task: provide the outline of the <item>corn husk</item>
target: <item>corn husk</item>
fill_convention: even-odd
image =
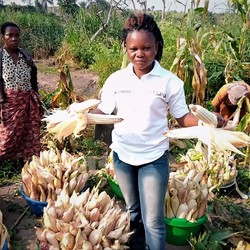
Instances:
[[[170,172],[169,182],[167,190],[165,197],[165,217],[170,219],[174,218],[185,219],[191,222],[195,222],[195,221],[206,213],[207,202],[208,198],[208,185],[201,186],[200,184],[202,180],[202,175],[204,175],[204,171],[199,172],[198,170],[194,169],[190,169],[189,171],[185,171],[181,170],[174,172]]]
[[[88,179],[89,175],[87,171],[87,166],[85,158],[83,156],[77,157],[68,153],[65,149],[60,153],[58,149],[49,148],[49,150],[45,150],[40,152],[40,157],[33,156],[31,162],[26,162],[21,172],[22,182],[23,188],[26,195],[32,199],[40,201],[47,202],[50,200],[56,200],[57,197],[62,191],[64,199],[68,199],[74,192],[78,193],[82,191]]]
[[[1,209],[0,211],[0,249],[3,249],[3,247],[5,243],[6,240],[7,242],[9,235],[8,236],[8,231],[7,229],[3,223],[3,215]]]
[[[96,107],[100,102],[100,100],[94,99],[90,99],[80,103],[72,103],[68,108],[64,110],[58,109],[53,109],[50,114],[45,116],[42,120],[46,122],[47,124],[46,128],[48,133],[54,134],[54,138],[61,142],[70,135],[75,135],[73,136],[78,137],[81,135],[81,131],[85,129],[88,124],[114,124],[123,120],[115,115],[95,114],[89,113],[89,110]]]
[[[120,249],[118,250],[126,249],[125,245],[132,233],[129,231],[130,225],[130,217],[128,212],[123,212],[119,207],[115,206],[114,199],[111,199],[105,191],[101,192],[95,187],[90,192],[90,188],[81,194],[74,193],[70,199],[70,206],[68,202],[64,203],[60,194],[55,202],[50,201],[44,211],[41,228],[36,228],[36,234],[39,241],[44,244],[46,243],[50,250],[59,246],[59,249],[66,249],[70,250],[77,249]],[[95,200],[96,207],[91,207]],[[90,212],[88,216],[86,216],[86,211]],[[79,199],[85,196],[87,199]],[[107,204],[111,204],[107,210]],[[62,209],[64,212],[60,213]]]

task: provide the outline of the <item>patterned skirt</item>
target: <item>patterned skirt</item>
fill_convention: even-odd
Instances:
[[[38,94],[32,90],[28,91],[24,91],[8,89],[6,91],[7,98],[5,103],[0,104],[0,160],[9,160],[21,158],[28,160],[34,155],[39,155],[41,147],[40,138],[41,118],[42,114]]]

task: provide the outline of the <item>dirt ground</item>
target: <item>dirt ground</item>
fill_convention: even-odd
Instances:
[[[20,182],[8,186],[0,187],[0,208],[3,214],[3,223],[7,228],[9,233],[12,237],[12,241],[10,243],[9,249],[16,250],[36,250],[36,243],[35,226],[39,226],[41,219],[32,214],[25,200],[20,193]],[[71,76],[77,96],[84,99],[93,98],[97,98],[100,88],[98,84],[98,75],[80,70],[71,70]],[[38,70],[38,76],[39,88],[48,91],[52,91],[56,89],[59,78],[59,74],[55,73],[45,73]],[[189,250],[190,246],[178,247],[166,244],[166,250]],[[90,160],[89,161],[89,167],[93,169],[96,167],[96,159]],[[50,67],[49,61],[42,61],[44,62],[39,62]]]
[[[71,70],[71,78],[74,85],[74,90],[76,94],[80,99],[83,98],[97,98],[100,88],[98,83],[98,79],[99,79],[98,75],[94,73],[83,71],[85,70]],[[38,77],[39,89],[44,89],[47,91],[52,91],[56,89],[58,83],[59,77],[59,73],[45,73],[38,70]],[[41,62],[49,67],[50,67],[50,64],[46,61]]]
[[[36,242],[35,227],[40,225],[41,219],[32,214],[28,206],[26,200],[22,196],[19,191],[20,187],[20,183],[16,183],[9,186],[3,187],[0,188],[0,207],[3,215],[4,224],[8,230],[10,235],[12,235],[12,241],[10,241],[9,250],[38,250],[36,247]],[[188,246],[174,246],[166,243],[166,250],[189,250],[192,249]],[[120,208],[124,208],[123,204]]]
[[[17,183],[12,185],[3,187],[0,188],[0,208],[3,214],[3,223],[7,228],[10,234],[14,240],[11,243],[11,249],[16,250],[36,250],[36,242],[35,229],[34,227],[40,223],[40,218],[38,218],[30,212],[26,202],[21,195],[19,191],[20,183]],[[77,96],[84,99],[93,98],[97,98],[99,90],[98,79],[98,75],[81,70],[71,70],[71,75],[72,81],[74,85],[74,89]],[[59,73],[45,73],[38,70],[38,77],[39,89],[44,89],[47,91],[52,91],[56,89],[59,78]],[[41,61],[35,63],[37,64],[41,64],[46,67],[52,67],[50,61]],[[92,163],[90,159],[90,165],[95,166],[96,164],[94,160]]]

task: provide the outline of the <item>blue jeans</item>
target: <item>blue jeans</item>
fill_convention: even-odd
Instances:
[[[165,250],[166,236],[164,220],[164,203],[169,175],[169,162],[168,151],[166,151],[160,158],[152,162],[138,166],[134,166],[121,161],[116,153],[113,154],[115,173],[126,203],[126,207],[130,213],[131,222],[138,222],[142,219],[145,231],[146,243],[150,250]]]

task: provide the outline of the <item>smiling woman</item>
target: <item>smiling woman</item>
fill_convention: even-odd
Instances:
[[[110,114],[114,112],[124,120],[114,125],[112,133],[112,142],[110,147],[113,151],[114,168],[120,188],[130,214],[131,222],[131,229],[136,231],[129,243],[130,250],[143,250],[148,248],[154,250],[165,249],[164,200],[168,181],[169,165],[168,149],[169,145],[169,140],[162,135],[168,127],[167,113],[169,109],[172,114],[182,126],[189,126],[196,125],[198,120],[189,113],[185,99],[183,83],[176,75],[161,67],[160,62],[163,50],[163,40],[161,32],[153,16],[141,13],[134,13],[125,21],[122,33],[122,42],[125,46],[129,62],[128,66],[111,74],[107,79],[103,87],[101,95],[101,103],[92,112]]]
[[[37,73],[37,69],[30,55],[24,50],[19,48],[20,38],[20,29],[15,23],[9,22],[1,24],[1,37],[3,42],[3,46],[0,50],[0,136],[1,140],[0,145],[0,160],[7,160],[20,158],[27,160],[33,156],[31,155],[38,155],[40,151],[40,134],[41,118],[42,112],[38,94]]]

